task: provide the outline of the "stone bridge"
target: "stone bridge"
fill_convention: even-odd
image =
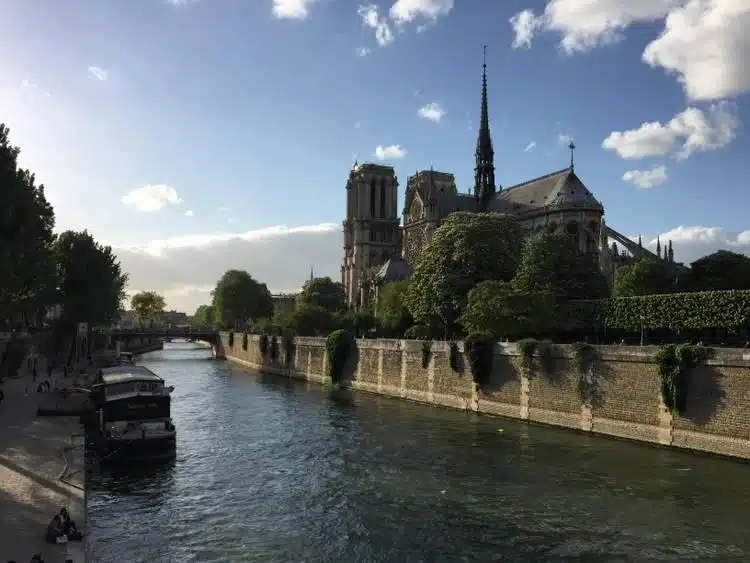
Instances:
[[[157,328],[138,328],[130,329],[116,328],[97,331],[109,338],[109,347],[114,347],[114,342],[121,341],[127,348],[133,345],[147,345],[155,341],[162,342],[167,339],[184,339],[204,341],[211,344],[214,356],[218,358],[224,357],[220,336],[218,330],[186,327],[176,328]]]

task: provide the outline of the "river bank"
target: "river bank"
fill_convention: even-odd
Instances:
[[[5,397],[0,407],[0,510],[0,560],[28,561],[34,553],[42,554],[45,563],[63,563],[67,558],[77,563],[85,563],[86,505],[83,431],[77,417],[38,417],[36,413],[40,401],[46,395],[37,393],[31,375],[22,370],[20,377],[6,379],[2,385]],[[72,518],[84,534],[84,542],[70,542],[66,544],[47,544],[44,539],[44,534],[51,519],[64,506],[68,508]]]

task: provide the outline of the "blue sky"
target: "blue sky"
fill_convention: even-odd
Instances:
[[[750,249],[750,230],[743,207],[750,142],[741,125],[750,108],[750,41],[742,30],[750,27],[750,4],[745,0],[632,0],[625,10],[617,0],[593,0],[581,8],[576,0],[397,0],[372,4],[338,0],[212,0],[173,2],[162,0],[62,0],[55,2],[3,0],[0,9],[5,31],[0,38],[0,117],[11,129],[12,140],[22,148],[22,164],[37,172],[56,208],[59,228],[85,228],[116,247],[136,289],[160,289],[174,306],[190,309],[207,299],[207,290],[227,267],[244,267],[275,290],[295,290],[314,266],[319,273],[339,277],[345,178],[354,159],[376,161],[377,146],[384,148],[404,187],[407,175],[430,166],[456,174],[459,190],[470,190],[480,91],[482,44],[488,45],[490,112],[498,182],[507,186],[567,166],[567,137],[576,139],[576,172],[606,207],[607,223],[627,235],[643,234],[650,243],[657,235],[674,238],[677,258],[686,261],[717,248]]]

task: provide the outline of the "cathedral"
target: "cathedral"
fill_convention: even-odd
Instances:
[[[482,74],[480,121],[475,154],[474,185],[471,193],[458,192],[453,174],[432,170],[420,171],[407,179],[401,225],[397,201],[399,184],[393,167],[369,163],[357,164],[351,169],[346,186],[347,202],[346,219],[343,223],[344,249],[342,280],[350,307],[359,309],[376,303],[378,289],[382,284],[409,278],[411,268],[422,252],[427,251],[432,234],[444,218],[455,211],[500,213],[514,215],[529,236],[541,232],[564,232],[573,239],[580,252],[595,254],[608,282],[612,285],[617,267],[635,258],[648,257],[675,262],[670,240],[662,256],[661,243],[657,245],[657,256],[631,240],[606,225],[603,206],[575,173],[573,157],[575,146],[570,144],[571,157],[570,166],[503,189],[495,181],[494,153],[489,123],[486,61]]]

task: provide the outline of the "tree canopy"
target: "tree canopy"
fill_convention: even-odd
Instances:
[[[36,185],[34,174],[18,167],[17,161],[20,150],[10,144],[9,130],[4,124],[0,124],[0,241],[0,322],[7,321],[13,313],[36,316],[55,301],[55,269],[50,247],[53,240],[54,211],[46,199],[43,185]]]
[[[273,303],[271,294],[266,285],[257,281],[246,271],[232,269],[225,272],[218,282],[213,292],[213,302],[215,321],[220,327],[228,329],[246,327],[254,321],[258,319],[271,317],[273,313]]]
[[[483,281],[508,281],[513,278],[519,263],[522,244],[522,233],[519,223],[511,216],[492,213],[469,213],[462,212],[449,215],[434,232],[430,244],[420,255],[416,263],[404,301],[416,322],[431,326],[442,326],[446,332],[451,333],[465,306],[469,291],[477,284]]]
[[[403,280],[384,285],[379,291],[376,312],[377,321],[380,326],[387,335],[400,337],[406,330],[414,324],[413,318],[408,308],[405,303],[406,296],[409,286],[409,280]]]
[[[117,321],[121,312],[121,304],[124,300],[127,275],[122,272],[120,264],[109,246],[102,246],[87,232],[64,231],[53,244],[53,251],[57,265],[57,280],[64,317],[70,323],[88,322],[91,326],[108,325]]]
[[[157,321],[162,319],[166,305],[164,297],[153,291],[142,291],[133,295],[131,299],[131,307],[139,323],[144,327],[147,323],[152,326]]]
[[[750,288],[750,258],[744,255],[724,250],[720,250],[712,254],[703,257],[691,263],[686,282],[687,290],[694,291],[746,290]]]
[[[345,293],[343,285],[339,282],[335,282],[329,277],[318,277],[310,279],[306,282],[297,297],[297,307],[311,306],[320,307],[330,312],[338,311],[345,308]]]
[[[629,264],[618,267],[613,287],[613,297],[632,297],[636,296],[671,293],[675,290],[675,282],[676,276],[671,265],[660,260],[654,259],[641,259]]]
[[[215,322],[213,305],[201,305],[196,310],[192,319],[192,325],[199,328],[210,328],[214,326]]]

